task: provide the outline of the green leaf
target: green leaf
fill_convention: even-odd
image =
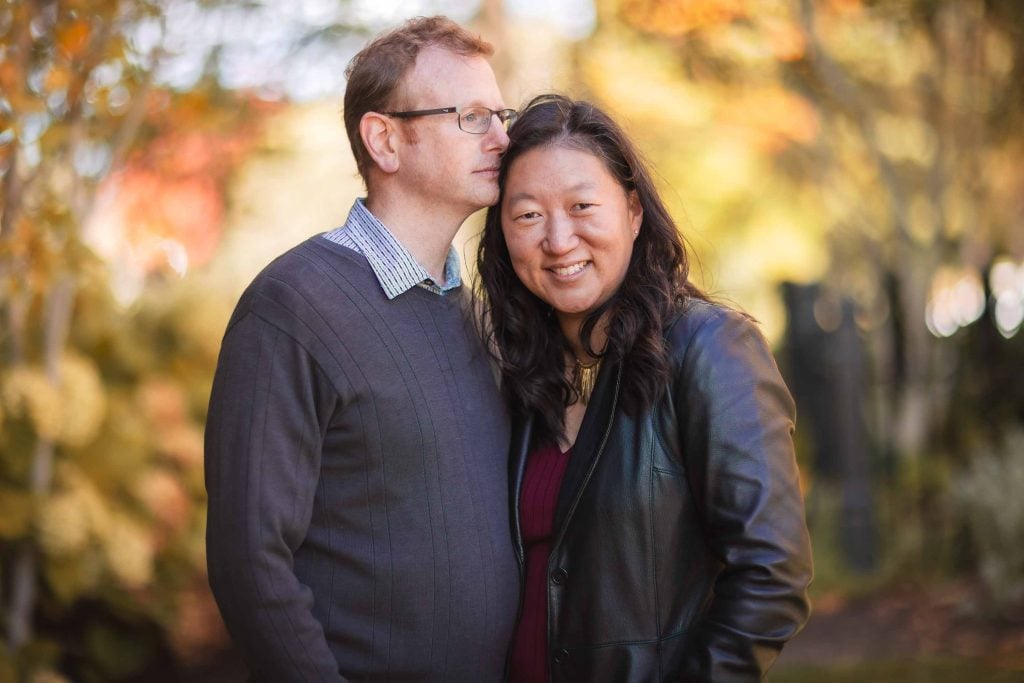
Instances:
[[[108,677],[108,680],[119,680],[140,672],[154,654],[154,644],[148,636],[109,624],[100,623],[90,626],[86,635],[86,645],[92,658]]]
[[[38,639],[29,642],[17,652],[17,669],[21,671],[24,680],[30,673],[51,670],[55,668],[61,656],[61,648],[54,640]],[[0,681],[4,680],[0,672]]]
[[[17,683],[17,677],[14,663],[10,656],[7,647],[0,647],[0,683]]]
[[[57,558],[47,558],[44,568],[44,575],[48,585],[57,599],[65,605],[69,605],[78,598],[94,591],[97,586],[102,571],[101,560],[93,553]]]

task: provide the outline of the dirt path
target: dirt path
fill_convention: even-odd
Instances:
[[[846,600],[837,596],[820,596],[815,602],[813,614],[804,631],[786,647],[776,665],[775,670],[804,665],[847,664],[876,660],[918,659],[936,657],[981,658],[1024,671],[1024,614],[998,620],[980,616],[978,591],[967,584],[948,584],[931,588],[905,587],[857,600]]]

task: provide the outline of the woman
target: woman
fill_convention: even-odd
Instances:
[[[761,335],[746,316],[712,303],[688,278],[688,262],[681,239],[633,146],[615,123],[591,104],[544,95],[530,102],[512,129],[500,176],[501,199],[489,212],[478,253],[485,325],[501,366],[503,388],[514,415],[510,470],[514,538],[524,582],[518,626],[510,657],[511,681],[752,681],[761,679],[783,645],[807,620],[811,560],[792,442],[794,405]]]

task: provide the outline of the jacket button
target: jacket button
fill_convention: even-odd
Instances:
[[[558,568],[552,572],[551,577],[552,582],[556,585],[561,585],[567,580],[568,576],[567,571],[563,568]]]
[[[556,664],[562,664],[566,662],[569,656],[569,652],[565,649],[560,649],[555,653],[554,660]]]

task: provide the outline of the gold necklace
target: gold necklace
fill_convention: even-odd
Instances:
[[[580,397],[582,403],[588,404],[595,385],[601,362],[599,359],[588,365],[583,364],[577,357],[575,361],[572,379],[572,385],[574,389]]]

